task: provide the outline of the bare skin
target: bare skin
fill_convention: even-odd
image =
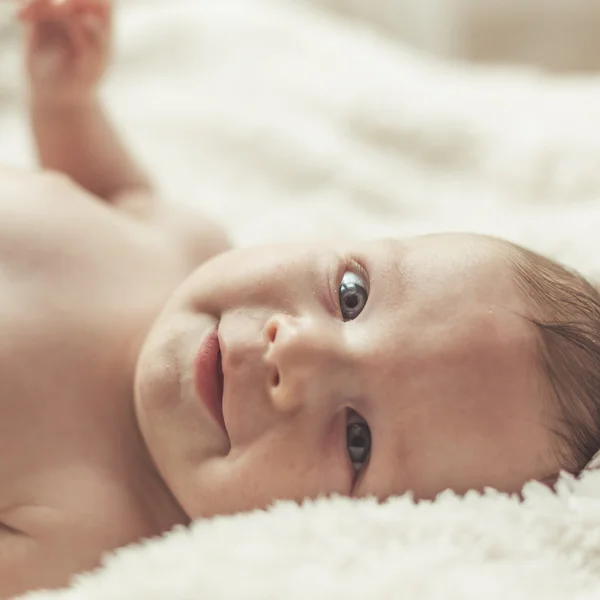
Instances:
[[[499,242],[471,235],[440,235],[401,240],[382,240],[341,244],[268,246],[225,253],[204,264],[177,290],[153,327],[140,355],[136,377],[136,407],[142,434],[161,473],[187,513],[197,518],[266,506],[276,497],[296,500],[331,493],[382,499],[411,490],[417,498],[431,498],[448,487],[460,493],[489,486],[516,493],[529,478],[543,479],[558,471],[553,440],[547,426],[553,419],[536,369],[536,348],[525,315],[528,309],[516,291]],[[222,401],[225,431],[209,417],[193,383],[194,358],[205,337],[217,327],[225,379]],[[349,295],[339,288],[351,273],[369,290],[358,314],[342,305]],[[358,425],[357,436],[370,438],[371,451],[351,461],[347,426]]]
[[[112,8],[103,0],[35,0],[23,3],[20,15],[29,31],[26,53],[30,88],[32,126],[40,157],[40,173],[0,170],[0,329],[0,599],[35,588],[65,586],[72,574],[98,566],[102,553],[165,531],[196,518],[266,507],[275,499],[297,499],[335,493],[382,498],[412,490],[419,498],[430,498],[448,487],[460,492],[489,485],[516,492],[527,479],[543,478],[557,469],[547,405],[537,373],[535,340],[524,316],[529,310],[515,288],[500,243],[475,236],[433,236],[410,240],[271,247],[230,251],[224,231],[206,218],[157,198],[147,177],[128,154],[108,122],[94,92],[107,63]],[[218,333],[224,377],[222,404],[224,428],[214,419],[194,381],[198,350],[213,330]],[[59,50],[56,63],[47,59]]]
[[[199,263],[229,247],[224,231],[211,221],[156,197],[144,173],[127,154],[95,97],[95,87],[107,61],[110,7],[105,2],[66,2],[59,6],[43,1],[24,4],[21,15],[28,29],[27,56],[32,126],[43,170],[37,173],[0,169],[0,272],[2,276],[0,427],[0,597],[5,598],[29,589],[67,585],[70,574],[96,566],[103,552],[144,537],[156,536],[189,519],[155,470],[138,432],[134,414],[132,385],[138,352],[150,325],[174,289]],[[49,73],[36,67],[54,49],[67,53]],[[100,19],[101,29],[83,32],[82,18],[91,14]]]

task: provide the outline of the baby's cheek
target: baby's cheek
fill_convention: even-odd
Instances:
[[[218,465],[216,460],[203,474],[202,490],[198,492],[197,516],[209,516],[219,514],[230,514],[258,509],[265,509],[277,500],[288,500],[300,502],[304,499],[335,493],[346,494],[345,485],[326,474],[320,467],[317,455],[298,451],[298,444],[284,444],[275,436],[266,435],[263,439],[247,447],[241,448],[233,448],[230,454]]]

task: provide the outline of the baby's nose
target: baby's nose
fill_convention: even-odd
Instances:
[[[319,401],[325,394],[332,395],[332,384],[335,379],[335,373],[340,370],[343,358],[343,350],[323,324],[308,317],[291,317],[287,315],[277,315],[270,318],[265,325],[263,333],[266,345],[265,358],[267,365],[267,384],[273,405],[282,412],[295,411],[311,401]]]

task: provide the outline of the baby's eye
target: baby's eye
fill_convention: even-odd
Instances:
[[[347,446],[349,457],[354,469],[355,479],[359,475],[366,465],[370,457],[371,445],[371,434],[369,426],[363,418],[353,410],[349,409],[348,414],[348,421],[346,431]]]
[[[351,271],[346,271],[343,276],[339,289],[339,298],[341,313],[344,321],[352,320],[358,317],[366,305],[368,298],[368,286],[360,276]]]

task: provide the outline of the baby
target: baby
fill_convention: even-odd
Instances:
[[[43,172],[32,173],[7,169],[0,172],[0,341],[0,598],[33,589],[66,585],[71,574],[97,566],[103,553],[197,519],[265,507],[278,498],[295,500],[333,494],[382,499],[411,490],[417,498],[431,498],[448,487],[460,493],[489,486],[516,493],[529,478],[552,483],[562,468],[577,474],[600,445],[600,299],[593,286],[549,260],[500,240],[471,235],[439,235],[412,239],[230,250],[222,227],[180,205],[158,199],[148,178],[129,156],[108,121],[95,93],[109,54],[112,14],[107,0],[32,0],[21,3],[19,14],[27,29],[26,53],[31,123]]]

